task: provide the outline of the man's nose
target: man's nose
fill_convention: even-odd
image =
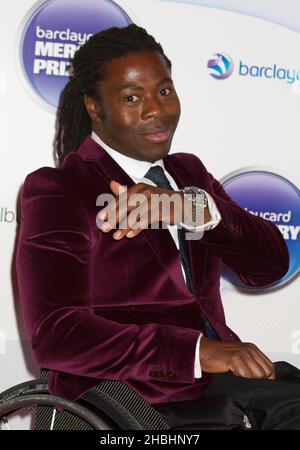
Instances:
[[[152,96],[148,98],[144,97],[142,113],[142,119],[145,120],[150,119],[148,118],[158,117],[163,114],[163,109],[162,105],[160,101],[157,97],[153,96]]]

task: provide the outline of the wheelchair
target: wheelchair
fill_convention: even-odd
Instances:
[[[160,413],[140,395],[125,383],[117,381],[106,381],[93,388],[76,401],[72,401],[48,394],[48,370],[42,368],[39,378],[16,385],[0,393],[0,430],[26,429],[33,430],[163,430],[180,429],[170,427]],[[217,430],[252,429],[248,416],[236,404],[228,402],[228,398],[220,398],[215,405],[208,403],[204,413],[206,417],[201,425],[181,428],[182,429]],[[209,412],[217,411],[218,421],[213,413],[208,421]]]
[[[6,390],[0,394],[0,430],[12,430],[15,424],[24,423],[27,429],[36,430],[166,430],[170,427],[157,411],[137,393],[126,384],[118,381],[109,381],[102,383],[89,391],[81,398],[76,401],[72,401],[48,394],[48,370],[42,369],[40,373],[40,378],[16,385]]]

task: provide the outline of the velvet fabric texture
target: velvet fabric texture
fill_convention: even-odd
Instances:
[[[112,238],[112,233],[103,233],[96,226],[96,216],[100,208],[96,204],[97,195],[110,192],[109,183],[113,178],[129,188],[135,183],[99,145],[88,136],[78,151],[68,155],[60,168],[44,167],[27,176],[23,187],[21,201],[21,222],[17,254],[17,272],[23,313],[34,355],[39,366],[50,369],[50,393],[75,400],[103,380],[120,380],[125,382],[152,404],[195,399],[199,398],[210,380],[210,375],[203,373],[202,378],[194,380],[195,345],[200,331],[205,333],[202,318],[205,314],[223,341],[234,341],[240,339],[226,325],[219,289],[221,262],[226,263],[248,286],[261,286],[280,279],[288,270],[288,251],[280,232],[272,223],[248,213],[231,200],[222,187],[205,168],[199,158],[192,154],[178,153],[164,157],[165,166],[180,188],[193,185],[205,189],[214,199],[223,219],[216,228],[205,233],[202,240],[188,240],[195,294],[191,294],[185,283],[180,266],[180,255],[168,229],[146,229],[134,238],[117,241]]]

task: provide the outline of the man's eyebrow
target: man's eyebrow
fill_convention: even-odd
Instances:
[[[145,89],[141,86],[136,85],[126,84],[127,85],[122,85],[119,90],[120,91],[128,89],[133,90],[141,90]],[[172,79],[169,77],[165,77],[164,79],[160,80],[157,84],[157,86],[159,86],[167,82],[173,83]]]
[[[173,84],[173,80],[169,77],[166,77],[160,81],[157,85],[158,86],[167,82],[169,82]]]
[[[128,85],[122,85],[119,90],[120,91],[127,89],[136,90],[143,90],[143,87],[134,85],[126,84]]]

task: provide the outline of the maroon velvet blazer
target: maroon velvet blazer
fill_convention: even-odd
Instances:
[[[202,314],[206,315],[223,341],[234,341],[239,339],[226,325],[219,290],[221,262],[226,263],[248,286],[263,286],[280,278],[288,271],[288,252],[280,232],[272,223],[248,213],[231,200],[222,187],[207,171],[200,160],[194,154],[180,153],[169,155],[164,158],[165,167],[175,180],[179,188],[192,185],[205,189],[214,199],[223,219],[216,228],[205,233],[202,240],[188,240],[195,291],[193,296],[185,284],[180,265],[180,255],[168,229],[147,229],[134,238],[115,241],[111,233],[103,233],[96,227],[96,215],[100,208],[95,204],[98,194],[110,192],[109,183],[112,178],[129,187],[135,183],[99,145],[88,136],[77,152],[69,154],[60,168],[43,167],[26,177],[21,198],[21,221],[17,257],[17,271],[23,313],[34,355],[39,366],[50,369],[50,393],[74,400],[103,380],[120,380],[128,384],[152,404],[166,402],[198,399],[209,382],[211,376],[204,373],[202,378],[194,380],[195,345],[200,331],[204,332]]]

